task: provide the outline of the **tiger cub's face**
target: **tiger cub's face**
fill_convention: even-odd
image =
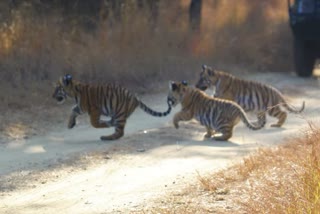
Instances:
[[[168,101],[169,104],[174,107],[181,102],[183,98],[187,91],[188,85],[186,81],[178,82],[171,81],[169,84],[169,92],[167,97]]]
[[[203,91],[204,91],[209,88],[216,85],[217,82],[219,77],[218,78],[218,74],[215,70],[208,66],[204,65],[202,66],[202,70],[200,74],[200,77],[196,85],[196,89],[197,88]]]
[[[59,79],[59,80],[56,84],[52,97],[57,100],[58,104],[60,104],[64,103],[64,102],[67,97],[67,95],[72,96],[68,91],[69,91],[72,84],[72,76],[68,74]]]

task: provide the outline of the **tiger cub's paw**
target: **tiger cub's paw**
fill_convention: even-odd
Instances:
[[[205,139],[211,138],[212,137],[212,133],[206,133],[204,136]]]
[[[270,127],[280,128],[282,126],[279,124],[271,124]]]
[[[69,120],[68,124],[68,128],[71,129],[76,125],[76,120]]]
[[[174,122],[174,126],[177,130],[179,127],[179,126],[178,122]]]

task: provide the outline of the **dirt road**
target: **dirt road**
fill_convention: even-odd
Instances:
[[[233,137],[227,142],[216,142],[212,140],[203,140],[205,129],[194,122],[183,123],[178,131],[174,129],[171,121],[173,114],[164,118],[154,118],[139,110],[135,111],[128,121],[125,137],[117,141],[109,142],[100,142],[99,137],[114,130],[100,130],[90,127],[87,116],[82,116],[77,126],[72,130],[58,126],[55,131],[46,135],[18,141],[9,142],[0,146],[0,213],[24,214],[47,213],[125,213],[133,211],[138,212],[143,207],[151,206],[147,201],[160,199],[169,192],[181,189],[189,183],[197,180],[198,173],[202,175],[218,170],[240,160],[245,155],[261,146],[272,146],[282,143],[288,139],[300,135],[308,126],[307,121],[319,123],[319,84],[317,79],[301,79],[287,73],[268,73],[250,77],[256,80],[274,85],[290,97],[290,103],[299,108],[303,100],[307,103],[304,114],[298,115],[290,114],[283,128],[271,128],[269,125],[276,120],[269,118],[265,129],[258,131],[251,131],[241,123],[235,128]],[[159,111],[166,109],[166,93],[143,97],[144,102]],[[175,111],[179,110],[179,105]]]

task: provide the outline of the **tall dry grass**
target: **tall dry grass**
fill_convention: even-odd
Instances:
[[[200,177],[200,181],[203,187],[208,191],[214,192],[222,188],[227,188],[229,192],[234,192],[231,200],[239,213],[290,213],[294,214],[303,213],[319,213],[320,209],[320,162],[319,158],[320,154],[320,129],[312,124],[310,124],[310,129],[301,137],[297,139],[291,139],[289,144],[273,149],[261,149],[255,154],[244,159],[242,163],[231,167],[226,171],[222,171],[212,177]]]
[[[175,77],[176,71],[184,70],[190,57],[185,50],[185,42],[188,36],[188,30],[182,20],[174,14],[181,9],[173,4],[172,11],[166,11],[166,8],[160,8],[161,12],[157,28],[152,30],[146,11],[141,11],[128,1],[128,5],[123,9],[121,23],[116,23],[112,18],[103,20],[98,23],[96,30],[88,32],[73,20],[65,21],[58,12],[53,12],[44,17],[39,17],[34,10],[28,6],[22,7],[18,10],[13,12],[11,20],[3,24],[0,31],[1,45],[1,79],[11,83],[14,88],[25,84],[36,83],[43,81],[56,80],[58,76],[69,72],[85,81],[95,81],[99,80],[111,82],[116,81],[129,85],[146,87],[152,85],[145,80],[153,82],[161,81],[163,76],[169,76]]]
[[[286,2],[280,0],[264,1],[257,1],[241,0],[236,2],[219,0],[211,1],[203,1],[202,22],[200,32],[191,32],[188,27],[188,7],[190,1],[186,0],[174,1],[166,0],[160,1],[159,14],[155,30],[150,24],[147,10],[138,9],[135,5],[133,0],[127,0],[122,12],[122,18],[120,23],[108,17],[97,22],[95,31],[88,31],[77,24],[77,20],[82,19],[81,15],[68,19],[58,10],[54,10],[42,15],[29,4],[23,5],[12,11],[0,25],[0,63],[1,69],[0,78],[4,81],[9,82],[15,88],[25,85],[36,84],[42,81],[49,81],[56,80],[58,76],[67,72],[75,74],[77,78],[87,81],[116,81],[136,87],[146,88],[156,82],[174,78],[181,78],[192,79],[202,63],[222,66],[244,66],[252,70],[286,70],[291,67],[288,59],[290,54],[290,33],[287,26]],[[6,6],[3,2],[1,6],[3,11]]]
[[[276,0],[268,1],[255,1],[241,0],[236,2],[228,1],[206,1],[207,6],[205,7],[203,12],[205,17],[202,28],[204,38],[202,39],[203,45],[202,49],[207,51],[215,61],[224,61],[225,63],[248,67],[249,69],[258,70],[271,70],[275,71],[286,70],[290,68],[290,61],[287,61],[291,54],[291,35],[288,26],[287,20],[288,18],[286,1],[280,1]],[[206,50],[207,43],[211,48]]]

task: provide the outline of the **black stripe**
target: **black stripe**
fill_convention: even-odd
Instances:
[[[249,95],[248,104],[250,110],[253,110],[253,104],[252,95],[253,91],[248,91]]]
[[[90,98],[89,87],[90,86],[86,85],[85,90],[87,98],[87,109],[88,107],[87,111],[90,111],[90,105],[91,107]]]
[[[256,91],[255,96],[257,101],[256,105],[257,103],[257,109],[260,109],[260,95],[259,97],[260,93]]]

